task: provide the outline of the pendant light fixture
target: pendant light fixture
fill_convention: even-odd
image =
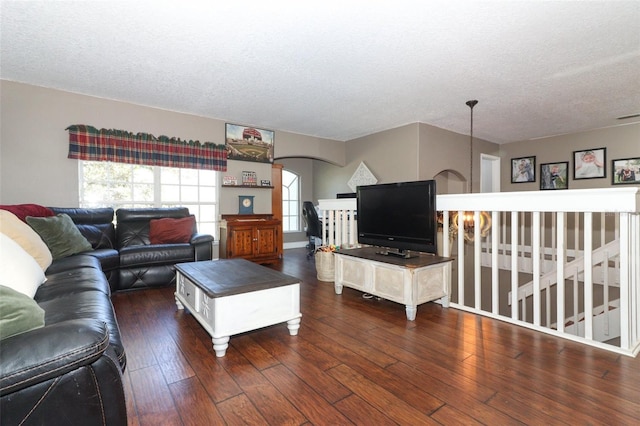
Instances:
[[[478,104],[478,100],[470,100],[466,102],[466,105],[470,107],[470,170],[469,187],[468,192],[471,193],[473,192],[473,108]]]
[[[470,100],[465,103],[470,109],[470,142],[469,183],[468,192],[473,194],[473,108],[478,104],[478,100]],[[463,233],[464,241],[473,242],[475,237],[475,220],[473,211],[466,211],[463,215],[463,224],[464,228]],[[485,237],[489,232],[491,225],[491,217],[487,212],[481,211],[479,220],[480,234],[481,237]],[[453,224],[457,232],[458,222],[458,213],[453,215]]]

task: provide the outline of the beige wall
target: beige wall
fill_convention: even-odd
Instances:
[[[419,180],[432,179],[442,172],[456,172],[462,176],[464,182],[470,182],[470,157],[471,153],[470,146],[470,135],[464,135],[421,123],[419,127]],[[480,182],[480,153],[498,156],[499,152],[499,145],[474,137],[473,144],[473,192],[479,192]],[[468,192],[468,183],[445,189],[439,188],[438,193]],[[438,180],[438,186],[442,182]],[[446,180],[442,181],[446,186]]]
[[[348,164],[351,168],[347,178],[349,180],[361,162],[365,163],[368,168],[377,179],[379,183],[386,183],[417,180],[419,167],[418,150],[418,124],[416,123],[384,131],[356,139],[351,140],[346,143],[346,155]]]
[[[302,158],[317,159],[329,162],[341,166],[345,166],[345,143],[340,141],[279,131],[276,135],[274,155],[276,159],[291,158]]]
[[[640,157],[640,124],[631,124],[585,132],[551,137],[534,141],[523,141],[500,145],[501,169],[501,188],[502,192],[515,191],[540,190],[540,164],[555,162],[569,162],[569,189],[598,188],[604,188],[611,187],[611,160],[632,157]],[[606,147],[606,178],[573,180],[573,152],[579,150]],[[524,183],[512,184],[510,175],[511,167],[511,158],[525,157],[526,156],[536,156],[536,181],[531,183]]]
[[[313,186],[314,164],[318,161],[306,158],[286,158],[276,161],[283,165],[284,169],[294,172],[300,176],[301,189],[300,200],[301,201],[300,210],[301,211],[303,201],[313,201]],[[304,231],[298,232],[290,232],[284,233],[284,243],[302,241],[308,240]],[[305,225],[303,219],[301,217],[300,228],[303,231]]]
[[[347,166],[340,168],[326,164],[316,167],[314,192],[316,199],[333,198],[337,192],[352,192],[347,183],[361,162],[365,163],[380,183],[396,182],[431,179],[443,171],[454,171],[461,175],[465,183],[469,178],[470,144],[469,136],[456,133],[421,123],[414,123],[352,140],[346,142]],[[478,191],[480,183],[480,153],[498,155],[500,146],[474,137],[474,190]],[[444,191],[439,188],[439,193],[466,192],[467,185],[458,185],[447,188],[447,178],[438,180],[438,185],[445,185]]]
[[[30,202],[48,205],[76,206],[78,202],[78,178],[77,161],[67,159],[68,133],[63,129],[72,124],[86,124],[107,128],[115,128],[224,144],[224,120],[212,119],[38,87],[2,80],[0,84],[0,202],[5,204]],[[381,183],[432,178],[442,170],[452,170],[468,180],[468,135],[459,134],[418,122],[345,142],[330,140],[280,131],[276,131],[275,158],[294,165],[296,172],[304,174],[303,199],[334,198],[336,193],[352,192],[347,183],[362,160]],[[480,180],[480,153],[501,156],[501,183],[503,191],[539,190],[539,176],[534,183],[510,184],[510,158],[536,155],[536,176],[542,162],[569,161],[572,168],[572,151],[602,147],[607,147],[607,178],[575,181],[570,171],[570,188],[610,187],[611,183],[611,159],[640,156],[640,124],[636,124],[538,140],[498,145],[474,138],[474,190],[478,191]],[[220,211],[234,213],[237,209],[237,189],[223,192]],[[258,163],[230,162],[231,172],[259,169],[259,179],[268,174]],[[267,212],[269,203],[256,202],[256,212]],[[299,162],[291,157],[305,157],[305,161]]]
[[[315,170],[314,193],[315,199],[335,198],[336,193],[353,192],[347,184],[362,161],[380,183],[384,183],[417,180],[419,175],[418,142],[418,124],[414,123],[352,140],[346,142],[346,159],[347,163],[345,167],[338,167],[328,164],[318,164]]]
[[[78,206],[78,160],[67,159],[68,147],[68,133],[64,129],[71,124],[87,124],[102,128],[114,128],[196,140],[224,143],[224,122],[210,119],[129,104],[11,82],[0,81],[2,127],[0,133],[0,199],[4,204],[19,203],[37,203],[45,205]]]
[[[221,214],[238,214],[239,210],[239,196],[243,195],[254,196],[254,214],[270,214],[272,211],[272,203],[270,190],[263,188],[233,188],[225,187],[221,189],[219,202],[220,204],[219,210]],[[227,171],[223,175],[235,176],[239,184],[242,180],[242,171],[252,171],[256,172],[257,180],[258,184],[262,180],[271,180],[271,164],[255,162],[229,160],[227,166]]]
[[[67,159],[68,145],[68,134],[64,129],[71,124],[86,124],[101,128],[111,128],[217,143],[224,143],[225,121],[174,112],[34,86],[0,80],[0,204],[35,203],[46,205],[78,206],[78,166],[76,160]],[[278,158],[298,155],[325,159],[336,164],[344,164],[345,159],[343,142],[300,135],[276,130],[274,157]],[[237,195],[231,190],[222,194],[221,212],[237,212]],[[230,162],[231,171],[260,169],[259,163],[239,162],[236,166]],[[268,204],[257,203],[255,212],[264,212]],[[270,175],[265,171],[266,180]]]

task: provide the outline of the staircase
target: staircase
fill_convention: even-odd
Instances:
[[[616,239],[592,251],[591,261],[592,279],[592,285],[601,287],[597,293],[602,294],[603,304],[592,308],[593,324],[593,338],[597,341],[604,342],[620,336],[619,305],[619,298],[609,301],[608,297],[612,287],[619,288],[619,240]],[[585,315],[584,310],[580,311],[580,300],[577,298],[584,283],[585,262],[583,253],[578,253],[578,257],[564,264],[564,279],[569,281],[568,285],[575,285],[574,298],[571,308],[573,315],[565,317],[564,326],[564,332],[578,336],[584,336],[585,330]],[[539,292],[551,292],[553,288],[557,286],[557,265],[555,261],[546,259],[545,266],[547,272],[540,276],[539,280],[540,284]],[[517,300],[520,305],[519,311],[526,315],[527,299],[533,297],[534,287],[534,281],[532,280],[520,286],[517,293]],[[548,319],[547,323],[550,328],[558,329],[557,322],[552,322]],[[487,262],[488,256],[483,256],[483,266],[490,266]],[[510,306],[513,299],[510,291],[508,302]],[[524,272],[533,273],[530,270]]]

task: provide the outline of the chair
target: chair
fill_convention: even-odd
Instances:
[[[308,250],[307,257],[311,257],[315,251],[315,242],[314,237],[322,237],[322,227],[315,208],[311,201],[304,201],[302,207],[302,212],[303,218],[306,224],[306,235],[309,239]]]

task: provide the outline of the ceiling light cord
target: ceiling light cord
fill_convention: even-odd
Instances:
[[[469,189],[469,193],[473,193],[473,110],[474,106],[478,103],[478,100],[470,100],[466,102],[466,105],[470,107],[470,170]]]

